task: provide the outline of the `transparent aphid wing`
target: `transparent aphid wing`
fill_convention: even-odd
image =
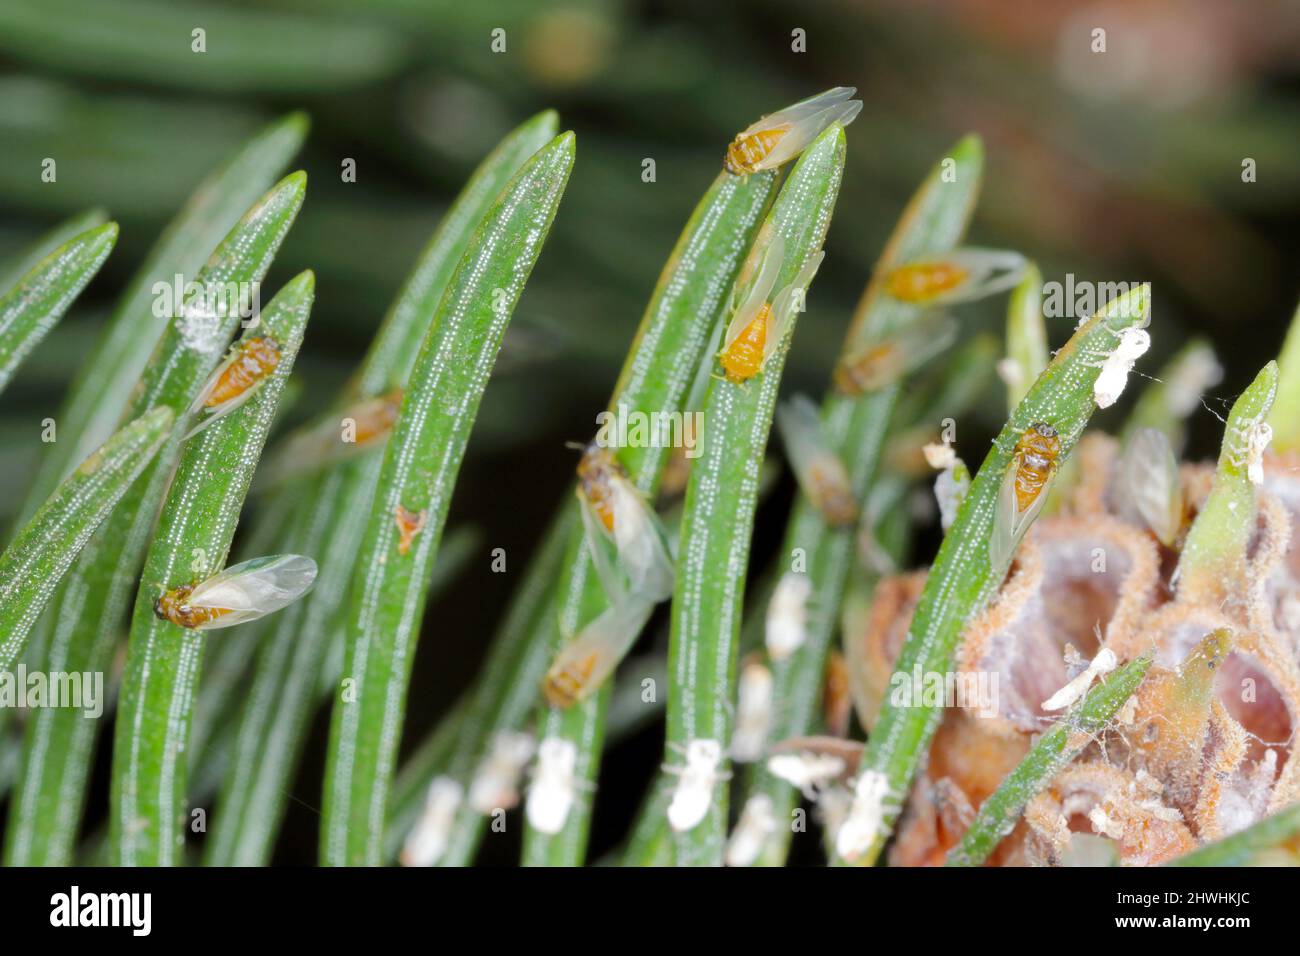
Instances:
[[[1181,527],[1183,512],[1183,497],[1177,462],[1167,436],[1156,428],[1141,428],[1131,437],[1120,461],[1114,491],[1115,505],[1120,514],[1128,520],[1148,527],[1164,545],[1172,545]]]
[[[239,395],[217,406],[210,408],[197,424],[184,436],[186,441],[201,432],[216,421],[228,415],[240,407],[258,392],[266,380],[263,379],[242,391]]]
[[[959,332],[957,320],[944,313],[928,313],[909,325],[900,337],[903,374],[908,374],[951,346],[956,340]]]
[[[1217,360],[1213,349],[1207,344],[1191,345],[1166,382],[1165,393],[1167,409],[1177,418],[1186,418],[1197,408],[1205,391],[1222,381],[1224,370]]]
[[[885,286],[892,296],[912,303],[937,305],[969,302],[1014,288],[1021,280],[1026,263],[1025,257],[1018,252],[967,247],[958,249],[939,257],[927,257],[902,263],[893,270]]]
[[[279,484],[292,477],[311,472],[338,458],[355,445],[344,445],[339,439],[340,430],[338,420],[333,416],[328,416],[297,429],[276,445],[266,457],[268,459],[258,468],[258,482],[271,486]]]
[[[653,612],[653,603],[629,595],[622,601],[612,605],[590,622],[559,652],[547,672],[547,681],[575,691],[572,695],[572,703],[579,702],[603,685],[632,647]]]
[[[830,491],[836,494],[851,496],[847,473],[841,460],[829,444],[823,431],[819,409],[808,397],[800,394],[779,405],[776,414],[777,424],[790,462],[802,490],[809,499],[816,502]],[[827,489],[820,487],[814,476],[822,483],[831,482],[837,487]]]
[[[236,343],[207,379],[195,398],[188,410],[188,414],[193,414],[203,408],[224,374],[235,361],[240,357],[241,353]]]
[[[761,118],[742,131],[738,136],[745,137],[766,130],[787,125],[792,125],[828,110],[841,108],[846,106],[856,92],[856,87],[836,87],[807,98]]]
[[[232,364],[242,356],[237,344],[209,377],[188,410],[188,415],[203,411],[203,416],[185,436],[183,440],[188,440],[205,429],[215,421],[238,408],[256,393],[265,380],[260,380],[242,391],[239,395],[211,408],[204,407],[224,374]]]
[[[806,294],[825,256],[824,251],[819,251],[808,259],[791,284],[782,289],[773,302],[770,313],[771,318],[764,346],[764,362],[768,359],[782,343],[789,328],[794,315],[805,308],[805,300]]]
[[[797,394],[788,400],[780,403],[776,410],[776,422],[792,466],[797,474],[802,467],[802,463],[819,456],[823,450],[828,450],[821,428],[820,412],[815,403],[804,394]]]
[[[1014,457],[1003,480],[996,503],[992,532],[989,541],[990,566],[996,573],[998,569],[1005,570],[1010,564],[1016,550],[1027,529],[1048,499],[1052,477],[1048,478],[1044,485],[1025,509],[1020,511],[1016,491],[1016,478],[1019,467],[1018,457]]]
[[[850,375],[857,386],[864,391],[873,391],[886,387],[920,367],[951,346],[958,336],[958,322],[943,312],[930,312],[922,315],[897,332],[866,343],[857,353],[847,358],[845,363],[851,370]]]
[[[767,303],[783,264],[785,245],[784,239],[779,234],[773,236],[764,252],[763,259],[758,271],[735,311],[723,340],[723,349],[729,347],[752,322]]]
[[[317,576],[317,567],[314,559],[299,555],[278,555],[253,559],[230,567],[200,583],[194,589],[187,602],[191,606],[227,610],[231,612],[199,625],[199,629],[212,629],[231,626],[280,610],[309,591]]]
[[[614,537],[619,560],[628,577],[632,591],[646,600],[657,603],[672,595],[674,569],[667,539],[658,518],[632,483],[621,476],[610,481],[614,522]]]
[[[585,540],[601,585],[611,603],[616,604],[623,600],[627,593],[627,584],[617,568],[615,559],[614,546],[602,522],[579,488],[578,493]]]
[[[400,400],[391,394],[364,399],[322,416],[296,429],[273,449],[268,461],[258,469],[258,482],[267,486],[277,485],[295,476],[313,472],[326,465],[357,455],[383,443],[390,434]],[[344,440],[345,431],[352,431],[351,440]]]
[[[786,132],[762,160],[754,164],[755,171],[776,168],[794,159],[819,135],[836,121],[843,126],[848,126],[864,106],[861,101],[844,99],[838,102],[814,103],[819,97],[786,111],[782,122],[789,124]],[[838,88],[847,91],[845,97],[852,95],[853,88]],[[801,109],[798,116],[793,115],[796,108]]]

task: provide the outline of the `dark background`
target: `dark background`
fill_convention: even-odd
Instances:
[[[666,255],[735,132],[764,113],[833,85],[856,85],[866,107],[848,132],[849,162],[822,269],[787,365],[787,391],[820,392],[871,264],[911,191],[952,142],[970,130],[985,138],[986,187],[970,233],[973,244],[1019,249],[1039,261],[1046,280],[1151,281],[1154,291],[1153,348],[1141,365],[1150,374],[1193,333],[1213,341],[1227,374],[1208,404],[1219,409],[1276,353],[1297,299],[1297,227],[1300,210],[1300,18],[1293,4],[1155,0],[996,2],[985,0],[714,4],[601,0],[419,0],[224,2],[145,0],[7,0],[0,9],[0,260],[64,217],[99,204],[123,225],[116,252],[73,310],[27,363],[0,407],[0,510],[14,508],[39,450],[39,420],[52,413],[122,285],[192,188],[267,119],[302,107],[314,123],[299,164],[309,172],[308,200],[266,284],[272,290],[303,267],[317,270],[318,301],[298,368],[305,388],[290,416],[307,417],[330,397],[359,358],[409,266],[469,171],[506,131],[541,108],[555,107],[578,138],[578,161],[551,238],[517,312],[462,470],[450,524],[478,528],[482,547],[455,585],[430,607],[412,689],[408,747],[469,682],[497,616],[571,473],[574,458],[563,443],[589,436]],[[655,728],[610,754],[596,813],[593,854],[610,848],[659,760]],[[325,718],[318,721],[276,859],[313,861]],[[756,567],[779,535],[792,484],[786,477],[759,513]],[[1003,392],[992,384],[962,435],[977,450],[1003,419]],[[1191,455],[1213,456],[1221,433],[1217,419],[1202,411],[1191,421]],[[971,331],[1002,329],[1004,298],[960,310]],[[515,847],[494,839],[483,859],[507,863]],[[40,183],[40,160],[58,157],[58,184]],[[510,574],[491,574],[489,551],[506,548]],[[190,29],[206,28],[208,54],[190,53]],[[1051,345],[1065,341],[1072,319],[1049,322]],[[356,159],[358,183],[340,183],[340,160]],[[89,814],[103,816],[105,781],[100,773]],[[1131,395],[1097,424],[1117,429]],[[489,51],[492,29],[506,29],[507,53]],[[1106,53],[1090,53],[1091,30],[1106,29]],[[641,160],[656,159],[657,183],[641,182]],[[806,30],[807,53],[791,52],[793,29]],[[1242,160],[1256,160],[1257,182],[1242,183]]]

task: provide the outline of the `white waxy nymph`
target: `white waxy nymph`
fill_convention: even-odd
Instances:
[[[770,669],[758,662],[751,662],[742,668],[738,681],[738,696],[736,725],[731,748],[732,758],[740,762],[751,762],[757,760],[766,749],[768,732],[771,725],[774,681]]]
[[[455,817],[463,798],[463,788],[460,783],[450,777],[438,776],[430,784],[423,810],[415,825],[406,838],[400,860],[404,866],[421,867],[433,866],[447,850]]]
[[[668,822],[674,831],[683,832],[694,828],[705,818],[713,802],[715,786],[730,775],[719,770],[723,754],[721,742],[711,739],[695,739],[685,746],[685,767],[664,767],[665,771],[678,776],[667,811]]]
[[[951,467],[957,460],[955,450],[949,442],[932,442],[924,445],[922,451],[928,466],[936,470],[943,470]]]
[[[1246,430],[1246,461],[1248,478],[1250,482],[1256,485],[1262,484],[1264,476],[1263,461],[1263,455],[1272,439],[1273,433],[1271,426],[1266,422],[1261,421],[1251,424]]]
[[[768,652],[774,661],[784,659],[804,644],[807,639],[808,602],[812,588],[810,580],[806,574],[787,571],[777,583],[767,609],[765,624],[765,641]]]
[[[1114,351],[1105,357],[1093,389],[1095,402],[1099,408],[1107,408],[1114,404],[1125,388],[1128,375],[1136,362],[1150,347],[1150,335],[1145,329],[1129,327],[1119,332],[1119,341]]]
[[[725,865],[736,867],[750,866],[757,860],[767,840],[778,828],[772,800],[767,794],[756,793],[747,800],[736,826],[729,838],[725,853]]]
[[[940,512],[942,531],[948,531],[954,522],[959,508],[971,486],[971,476],[963,461],[959,458],[954,457],[952,462],[936,477],[934,488],[936,499]]]
[[[534,752],[535,742],[531,734],[503,731],[494,736],[490,752],[477,769],[470,786],[468,802],[472,809],[481,814],[492,814],[496,809],[512,809],[519,801],[518,785],[523,772]]]
[[[539,746],[535,775],[529,790],[526,806],[526,815],[530,826],[542,833],[553,835],[562,829],[576,799],[579,787],[575,773],[577,760],[577,747],[572,741],[551,737],[543,740]]]
[[[846,817],[836,833],[835,842],[837,855],[851,862],[870,848],[882,832],[886,809],[894,798],[889,786],[888,778],[881,771],[867,770],[862,773],[855,784],[853,799]]]
[[[843,759],[834,755],[809,752],[775,754],[767,760],[767,769],[773,775],[794,785],[809,799],[815,799],[822,789],[845,773],[847,766]]]
[[[1108,648],[1103,648],[1082,672],[1069,681],[1040,706],[1046,711],[1058,711],[1070,706],[1085,694],[1095,679],[1114,670],[1118,663],[1115,653]]]

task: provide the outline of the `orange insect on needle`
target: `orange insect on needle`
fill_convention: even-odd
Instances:
[[[1055,429],[1046,423],[1038,422],[1025,431],[1017,443],[1014,456],[1016,461],[1015,488],[1017,510],[1023,512],[1029,509],[1035,502],[1055,468],[1060,452],[1060,439]]]
[[[764,303],[755,316],[721,354],[720,361],[728,380],[735,383],[741,383],[751,378],[759,372],[762,367],[767,339],[770,306]]]
[[[549,705],[553,707],[568,708],[578,701],[587,690],[599,656],[592,652],[580,660],[565,663],[548,671],[543,682],[543,691]]]
[[[180,627],[196,629],[232,612],[229,608],[194,606],[188,602],[195,586],[190,583],[166,591],[154,600],[154,609],[156,616]]]
[[[267,336],[259,336],[238,344],[232,358],[219,373],[203,405],[210,409],[217,408],[237,399],[272,373],[279,363],[281,355],[279,344]]]
[[[1048,423],[1038,422],[1028,427],[1018,439],[1000,489],[989,546],[990,562],[993,567],[1006,570],[1022,537],[1047,500],[1046,489],[1056,472],[1061,452],[1061,440],[1056,429]]]
[[[806,260],[793,282],[775,293],[776,282],[784,264],[786,240],[777,233],[764,243],[761,235],[742,272],[740,287],[734,294],[734,312],[725,332],[718,358],[727,380],[735,384],[743,383],[760,373],[778,349],[791,327],[797,312],[803,310],[803,298],[825,254],[819,250]]]
[[[581,494],[596,515],[607,532],[613,534],[615,525],[614,491],[612,484],[614,480],[626,477],[626,473],[609,449],[593,443],[587,446],[577,468]]]
[[[855,118],[863,104],[851,98],[856,90],[851,87],[837,87],[789,106],[759,120],[740,132],[729,146],[724,159],[724,168],[733,175],[742,176],[777,167],[796,158],[819,134],[836,122],[846,126]]]
[[[1024,256],[1015,251],[964,247],[937,256],[929,256],[898,264],[885,274],[883,292],[901,302],[924,305],[947,305],[976,300],[1014,287],[1022,278],[1026,265]]]
[[[756,170],[761,162],[771,154],[779,142],[790,130],[789,124],[783,124],[777,127],[764,129],[748,134],[741,133],[728,147],[725,162],[726,169],[734,175],[742,175]]]
[[[427,510],[413,512],[398,504],[395,509],[395,516],[400,536],[398,544],[399,555],[406,556],[409,552],[413,539],[424,529],[428,516]]]
[[[281,609],[304,595],[313,585],[317,572],[315,561],[303,555],[285,554],[256,558],[229,567],[205,579],[164,590],[152,603],[156,617],[183,628],[197,630],[224,628],[254,620]]]
[[[970,271],[950,262],[940,261],[903,265],[889,274],[886,286],[887,293],[898,300],[909,302],[927,302],[960,286],[970,275]]]
[[[395,423],[399,413],[403,397],[403,389],[395,388],[386,393],[365,401],[354,407],[346,417],[352,418],[355,423],[354,441],[357,446],[364,446],[389,433]]]

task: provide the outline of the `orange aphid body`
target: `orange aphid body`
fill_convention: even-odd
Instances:
[[[739,134],[728,147],[724,163],[726,170],[734,175],[746,175],[755,171],[755,167],[767,157],[790,129],[790,124],[783,124],[779,126],[760,130],[750,134]]]
[[[235,399],[270,375],[280,362],[280,346],[268,336],[258,336],[236,345],[237,353],[219,375],[204,403],[209,408],[220,406]]]
[[[195,585],[189,584],[176,587],[166,591],[154,601],[154,609],[156,616],[177,626],[192,629],[230,613],[231,609],[221,608],[197,607],[186,603],[194,589]]]
[[[544,696],[551,706],[561,708],[571,707],[587,687],[597,662],[597,654],[593,653],[578,661],[574,662],[562,668],[552,668],[545,676],[543,683]]]
[[[902,301],[919,303],[928,301],[961,285],[970,275],[969,270],[948,262],[926,262],[903,265],[893,270],[887,278],[886,289],[889,295]]]
[[[364,445],[387,434],[395,423],[399,413],[403,397],[403,389],[395,388],[385,394],[360,404],[350,415],[355,422],[354,442],[358,445]]]
[[[576,470],[582,495],[601,522],[607,532],[613,533],[615,520],[613,492],[610,486],[611,477],[623,475],[623,470],[611,451],[593,443],[586,448]]]
[[[720,361],[728,380],[734,383],[741,383],[751,378],[759,372],[763,363],[767,334],[767,328],[770,311],[769,305],[764,304],[753,319],[727,347],[720,356]]]
[[[403,556],[408,554],[412,543],[416,535],[422,531],[426,524],[428,515],[427,510],[422,510],[418,513],[410,511],[400,504],[395,507],[395,516],[399,532],[398,553]]]
[[[1016,446],[1014,456],[1016,461],[1015,490],[1017,510],[1022,513],[1035,502],[1054,470],[1060,453],[1060,440],[1055,429],[1046,423],[1039,422],[1034,424],[1022,434]]]

